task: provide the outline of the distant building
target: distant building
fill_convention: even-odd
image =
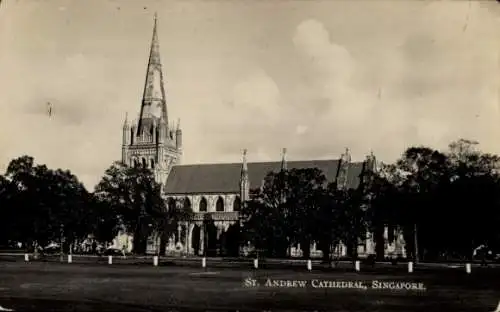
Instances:
[[[224,163],[189,165],[181,165],[182,151],[182,132],[179,121],[175,126],[169,121],[165,94],[162,68],[160,58],[156,16],[155,16],[153,32],[143,97],[138,119],[129,121],[127,117],[123,126],[122,161],[129,166],[142,166],[152,169],[158,182],[163,185],[163,193],[169,210],[174,204],[194,210],[194,219],[179,227],[177,233],[167,242],[162,242],[168,252],[174,250],[190,254],[202,254],[205,250],[224,250],[224,243],[232,228],[239,223],[239,213],[243,202],[249,199],[250,190],[260,187],[266,175],[272,171],[278,171],[284,168],[320,168],[330,182],[337,181],[339,187],[358,188],[364,170],[376,170],[376,160],[372,154],[363,162],[352,162],[348,149],[339,159],[319,160],[287,161],[285,148],[280,160],[275,162],[247,162],[247,154],[244,150],[241,163]],[[361,242],[359,249],[360,254],[373,253],[373,241]],[[130,246],[129,238],[122,235],[114,244],[119,245],[125,243]],[[151,248],[158,248],[159,242],[153,241]],[[211,219],[210,227],[206,228],[206,219]],[[340,248],[339,253],[345,254],[345,248]]]

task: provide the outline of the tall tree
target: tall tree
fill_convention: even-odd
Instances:
[[[463,139],[450,143],[448,154],[450,161],[450,182],[443,193],[445,197],[443,201],[448,203],[446,212],[454,216],[454,222],[447,225],[447,232],[442,234],[449,249],[465,258],[471,258],[473,249],[481,245],[498,246],[498,233],[497,226],[500,221],[500,188],[498,172],[500,160],[498,156],[480,152],[478,148],[478,142]],[[451,232],[455,235],[445,235]]]
[[[98,194],[92,194],[88,207],[89,213],[87,222],[91,226],[90,233],[96,241],[105,245],[110,243],[119,233],[122,228],[121,225],[119,215],[103,198],[99,198]]]
[[[165,213],[166,209],[165,204],[161,196],[161,186],[154,179],[153,173],[149,169],[138,167],[128,167],[122,163],[116,162],[109,168],[105,172],[104,176],[95,188],[95,194],[102,202],[107,204],[112,210],[116,212],[121,223],[126,232],[133,235],[133,252],[139,254],[146,254],[148,238],[158,226],[158,216]]]
[[[402,201],[400,189],[401,181],[401,177],[398,173],[396,167],[392,165],[387,165],[383,164],[378,172],[369,172],[365,192],[366,196],[365,201],[369,208],[367,216],[368,226],[375,242],[375,252],[377,260],[383,260],[385,255],[385,240],[384,233],[386,228],[391,229],[398,227],[401,223],[401,217],[399,214],[402,209]]]
[[[87,234],[88,230],[86,223],[80,221],[85,220],[85,208],[89,195],[83,186],[71,172],[58,169],[52,170],[43,165],[35,165],[32,156],[22,156],[11,161],[5,175],[8,188],[8,205],[6,210],[13,231],[8,234],[12,240],[21,241],[30,249],[39,246],[44,246],[51,241],[60,241],[66,236],[70,242]]]
[[[396,163],[398,171],[405,177],[400,188],[401,193],[404,194],[402,203],[401,222],[403,226],[406,242],[414,242],[410,253],[415,260],[421,259],[420,247],[426,247],[423,253],[428,252],[435,253],[436,242],[439,236],[429,230],[428,223],[432,221],[427,218],[435,213],[436,209],[439,205],[435,198],[439,191],[439,186],[449,181],[448,170],[448,159],[442,152],[425,147],[411,147],[406,150],[403,155]]]
[[[260,189],[252,190],[252,197],[244,206],[242,211],[243,221],[243,234],[246,240],[251,242],[258,250],[265,250],[267,256],[271,256],[286,257],[292,231],[290,224],[293,217],[291,209],[287,205],[287,200],[289,196],[289,190],[285,183],[288,173],[287,171],[282,171],[278,173],[272,172],[267,174]]]
[[[318,235],[315,235],[317,230],[317,211],[320,210],[324,202],[324,196],[327,183],[327,179],[321,170],[317,168],[305,168],[301,169],[293,169],[288,172],[287,184],[289,189],[286,205],[291,211],[289,227],[291,231],[289,236],[292,243],[300,243],[305,258],[310,258],[310,246]]]
[[[14,194],[13,189],[13,184],[2,175],[0,175],[0,246],[5,246],[10,245],[10,241],[15,230],[15,225],[13,222],[14,218],[12,209],[11,204],[12,203],[11,198]]]

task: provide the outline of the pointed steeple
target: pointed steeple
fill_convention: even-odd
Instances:
[[[249,200],[250,189],[250,185],[248,172],[247,155],[247,149],[244,149],[243,151],[242,164],[240,180],[240,199],[244,202],[248,200]]]
[[[180,124],[180,118],[177,119],[176,131],[181,131]]]
[[[345,152],[341,156],[339,163],[339,167],[338,169],[336,182],[339,189],[343,189],[347,186],[348,176],[349,167],[351,162],[351,156],[349,148],[346,147]]]
[[[375,172],[376,170],[376,158],[372,149],[370,152],[370,155],[366,156],[366,169],[370,171]]]
[[[128,112],[126,112],[123,126],[124,129],[129,129],[130,127],[130,125],[128,119]]]
[[[350,163],[351,161],[351,156],[350,151],[348,147],[345,148],[345,152],[346,153],[342,154],[342,161],[345,163]]]
[[[281,166],[281,170],[287,170],[287,163],[286,156],[287,150],[288,149],[284,148],[282,150],[282,157]]]
[[[241,174],[243,177],[243,175],[248,173],[247,156],[247,149],[245,149],[243,150],[242,165]]]
[[[153,32],[150,49],[149,59],[147,69],[140,114],[139,127],[139,131],[147,119],[151,119],[152,117],[163,118],[168,123],[167,109],[162,68],[160,57],[160,52],[157,28],[157,15],[155,12],[154,21]]]
[[[287,161],[286,157],[287,149],[283,147],[282,152],[281,170],[280,174],[281,180],[280,185],[281,183],[281,196],[280,200],[281,204],[287,203],[286,202],[286,195],[287,175]]]

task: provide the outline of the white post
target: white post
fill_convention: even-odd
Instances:
[[[408,271],[409,273],[413,273],[413,262],[409,261],[411,262],[408,262]]]
[[[29,254],[26,253],[24,256],[24,258],[25,262],[29,262]]]
[[[154,266],[158,266],[158,256],[154,256],[153,259],[153,264]]]
[[[257,269],[258,269],[258,259],[257,258],[253,260],[255,261],[253,262],[254,264],[254,268]]]
[[[310,271],[312,270],[312,262],[313,261],[309,260],[307,262],[307,270]]]
[[[72,256],[70,253],[68,256],[68,263],[71,264],[72,262]]]
[[[466,269],[466,273],[469,274],[471,273],[471,265],[470,263],[466,263],[465,267]]]
[[[108,264],[110,264],[110,266],[113,262],[111,254],[109,257],[108,255]]]
[[[206,268],[206,259],[204,256],[202,259],[202,268]]]
[[[355,269],[356,271],[360,271],[360,262],[361,261],[357,260],[355,262]]]

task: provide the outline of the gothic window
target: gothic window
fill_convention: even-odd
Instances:
[[[202,197],[201,201],[200,199],[199,210],[201,212],[206,212],[207,210],[207,201],[205,197]]]
[[[190,198],[185,197],[184,199],[183,206],[184,209],[189,211],[190,209],[191,211],[191,203],[189,199]]]
[[[133,161],[133,165],[136,169],[139,165],[138,159],[134,158]]]
[[[241,209],[241,200],[239,196],[238,196],[234,199],[233,206],[233,211],[240,211]]]
[[[132,146],[134,144],[135,132],[134,134],[135,129],[132,127],[130,131],[130,135],[131,139],[130,142]]]
[[[147,168],[147,163],[145,158],[142,158],[142,164],[143,168]]]
[[[154,169],[155,163],[154,159],[150,159],[150,163],[151,169]]]
[[[219,212],[223,212],[224,210],[224,201],[222,197],[220,197],[217,199],[216,206],[216,211]]]

